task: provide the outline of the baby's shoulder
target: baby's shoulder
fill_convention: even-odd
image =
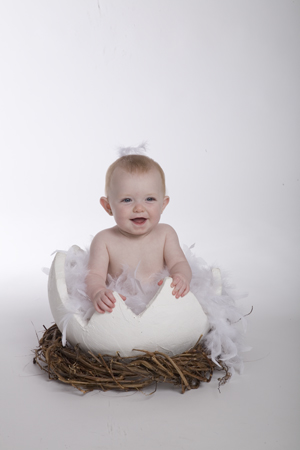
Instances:
[[[115,234],[114,227],[112,228],[110,228],[102,230],[95,235],[92,241],[92,246],[106,245],[112,239]]]
[[[165,236],[173,235],[175,234],[176,236],[176,232],[173,227],[168,224],[160,223],[157,226],[157,231],[160,233],[165,234]]]

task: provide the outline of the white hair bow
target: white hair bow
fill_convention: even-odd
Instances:
[[[147,144],[148,143],[144,142],[139,145],[140,146],[134,147],[120,147],[118,150],[119,155],[120,157],[130,155],[137,154],[141,155],[145,155],[147,151]]]

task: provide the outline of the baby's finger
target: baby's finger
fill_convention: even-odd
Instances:
[[[105,294],[104,294],[100,297],[101,301],[105,304],[110,308],[114,308],[115,306],[115,302],[116,300],[112,292],[105,292]]]
[[[99,305],[98,304],[94,304],[95,309],[98,313],[103,314],[105,313],[105,311],[101,309]]]
[[[109,311],[110,312],[114,309],[115,305],[114,304],[110,302],[106,299],[105,301],[102,301],[101,308],[105,310],[105,311]]]
[[[105,312],[105,306],[101,300],[99,300],[94,302],[94,306],[97,312],[101,313],[99,314],[104,314]]]
[[[158,283],[158,284],[160,287],[163,283],[163,279],[161,279]]]
[[[177,286],[175,290],[174,288],[175,292],[176,298],[178,298],[183,295],[183,294],[185,291],[187,284],[183,281],[181,281]]]
[[[124,295],[120,294],[119,294],[123,301],[124,300],[125,302],[126,298]]]
[[[110,312],[114,311],[113,310],[113,308],[116,306],[112,303],[108,304],[108,301],[101,301],[101,306],[99,307],[105,311]]]
[[[182,294],[184,290],[182,287],[181,289],[176,292],[175,296],[177,299],[182,296]]]
[[[183,283],[180,279],[179,281],[174,288],[172,292],[173,295],[179,294],[177,293],[182,289]]]
[[[172,279],[171,287],[174,287],[178,285],[178,284],[183,282],[183,280],[178,276],[174,276],[173,281]]]
[[[101,309],[105,312],[112,312],[113,309],[115,305],[111,302],[110,302],[108,298],[105,297],[104,299],[103,297],[99,299],[97,303],[100,309]]]
[[[181,297],[184,297],[190,290],[189,286],[188,285],[182,294]]]
[[[178,298],[181,297],[183,297],[185,294],[186,289],[186,285],[183,285],[180,290],[179,289],[177,296],[178,294]]]
[[[110,302],[114,304],[116,301],[116,300],[112,292],[113,291],[107,291],[106,290],[105,295],[110,301]]]

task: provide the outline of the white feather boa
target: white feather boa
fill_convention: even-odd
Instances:
[[[192,271],[192,279],[190,285],[191,292],[196,296],[208,318],[210,325],[210,330],[203,338],[203,342],[211,359],[216,363],[218,359],[225,362],[229,368],[231,373],[235,371],[242,372],[243,367],[242,352],[249,350],[244,344],[244,338],[246,330],[246,319],[238,309],[235,303],[238,297],[230,287],[226,279],[222,278],[222,292],[219,296],[215,292],[214,279],[211,267],[193,253],[191,249],[184,245],[183,249]],[[85,278],[88,272],[89,249],[76,253],[72,247],[66,254],[65,273],[66,284],[68,288],[69,298],[67,305],[68,312],[64,317],[59,326],[63,328],[63,345],[66,341],[66,332],[68,321],[73,314],[78,314],[85,320],[89,320],[95,311],[91,302],[85,293],[86,289]],[[108,275],[107,285],[110,289],[119,292],[127,297],[126,303],[136,315],[143,311],[158,289],[157,283],[161,279],[169,275],[167,268],[162,272],[153,275],[151,283],[143,285],[136,279],[136,271],[125,266],[121,275],[114,279]]]

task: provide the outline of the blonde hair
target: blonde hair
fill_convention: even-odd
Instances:
[[[106,173],[105,191],[105,195],[107,196],[113,172],[118,167],[130,173],[144,173],[148,172],[152,169],[158,170],[161,176],[163,188],[164,196],[166,193],[165,175],[163,170],[159,164],[155,161],[147,156],[138,154],[130,154],[119,158],[113,163],[109,167]]]

